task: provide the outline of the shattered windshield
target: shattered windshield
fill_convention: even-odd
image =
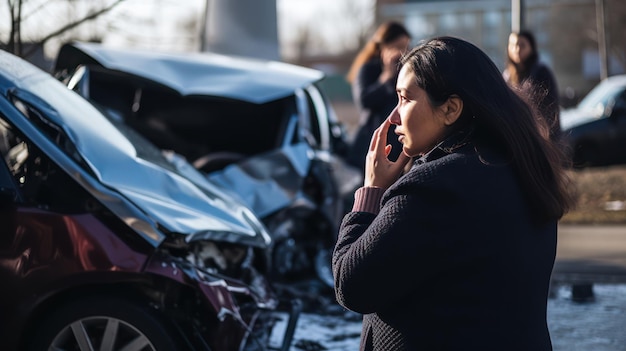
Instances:
[[[137,153],[137,157],[155,164],[168,170],[177,173],[176,167],[165,157],[160,149],[132,128],[128,126],[125,122],[117,120],[103,111],[103,114],[131,143],[135,148]]]
[[[62,150],[79,164],[87,171],[91,171],[85,161],[77,150],[76,146],[61,126],[55,123],[56,118],[46,115],[46,113],[26,101],[17,96],[22,94],[16,94],[12,96],[12,101],[15,107],[32,123]],[[135,149],[137,157],[173,172],[177,171],[176,167],[168,160],[156,146],[121,121],[117,121],[106,113],[102,113],[120,133],[125,136]]]

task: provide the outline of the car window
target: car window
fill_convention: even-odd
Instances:
[[[293,142],[300,142],[304,141],[314,149],[320,149],[321,139],[321,135],[319,127],[318,112],[315,107],[315,103],[309,92],[305,89],[297,89],[295,92],[295,98],[298,109],[298,118],[299,120],[297,132],[297,137]]]
[[[234,152],[249,156],[272,150],[280,146],[284,141],[290,117],[296,110],[293,95],[260,104],[212,96],[195,95],[191,96],[182,96],[173,90],[142,78],[118,73],[93,69],[89,75],[89,94],[87,98],[106,112],[108,117],[114,121],[122,121],[162,150],[172,150],[193,161],[210,153],[223,151]]]
[[[79,164],[85,170],[92,173],[91,168],[87,165],[71,140],[62,128],[54,123],[52,118],[50,118],[26,101],[21,99],[16,96],[12,96],[12,101],[15,107],[42,132],[62,150]],[[176,171],[175,166],[171,164],[158,148],[140,134],[114,115],[100,109],[102,113],[111,123],[132,145],[137,153],[137,157],[160,166],[171,171]],[[97,104],[92,104],[97,108],[102,107]]]
[[[622,89],[615,99],[615,103],[613,107],[614,112],[615,111],[619,111],[622,116],[624,113],[622,112],[626,111],[626,89]]]
[[[322,132],[320,129],[320,118],[319,113],[322,112],[318,109],[323,108],[317,106],[316,101],[309,91],[305,89],[305,94],[307,101],[308,108],[309,112],[308,117],[309,117],[307,126],[309,130],[310,136],[314,141],[312,146],[322,147],[324,144],[322,138]],[[319,105],[319,100],[317,102]]]
[[[600,84],[590,91],[581,101],[578,106],[580,109],[593,111],[599,113],[597,114],[602,114],[608,103],[612,99],[616,97],[623,89],[613,84]]]
[[[317,84],[311,84],[306,90],[310,95],[314,104],[315,116],[316,121],[311,121],[312,125],[314,122],[318,128],[318,140],[321,149],[330,151],[340,156],[344,156],[347,149],[347,145],[344,138],[344,131],[328,98],[321,87]]]
[[[137,157],[157,165],[175,173],[177,168],[164,156],[163,151],[153,144],[146,138],[138,132],[129,126],[122,120],[118,119],[116,116],[109,114],[105,111],[102,111],[103,113],[116,128],[122,134],[128,139],[135,149]],[[98,104],[93,104],[98,108]]]

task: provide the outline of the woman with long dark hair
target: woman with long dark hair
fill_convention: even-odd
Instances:
[[[557,222],[572,204],[560,149],[544,135],[533,108],[504,81],[499,70],[486,54],[469,42],[454,37],[438,37],[419,45],[402,58],[396,89],[399,100],[391,115],[373,134],[366,160],[364,186],[356,191],[354,207],[343,219],[332,260],[337,301],[346,308],[364,314],[360,350],[552,350],[546,319],[548,291],[556,252]],[[395,133],[402,145],[402,153],[395,162],[387,158],[390,148],[386,133],[392,124],[396,126]],[[414,162],[408,173],[403,170],[412,158]]]
[[[359,125],[348,154],[348,162],[363,170],[365,157],[372,134],[393,109],[397,102],[397,97],[395,91],[395,86],[399,68],[398,64],[401,56],[408,48],[410,41],[410,34],[404,26],[397,22],[390,21],[380,25],[371,38],[360,51],[355,58],[348,73],[347,78],[352,87],[353,99],[359,111]],[[399,153],[399,144],[395,141],[390,141],[398,146],[390,157],[395,160]]]
[[[535,105],[539,112],[540,116],[545,119],[548,125],[550,138],[554,140],[558,140],[561,133],[559,115],[560,117],[559,96],[556,80],[551,70],[545,64],[540,61],[535,37],[528,29],[517,32],[510,33],[507,48],[507,61],[503,76],[507,83],[514,88],[521,89],[531,94],[530,99]]]

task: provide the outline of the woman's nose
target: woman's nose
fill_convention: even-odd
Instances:
[[[394,124],[395,125],[400,125],[401,120],[398,111],[398,107],[396,106],[390,114],[389,117],[390,123]]]

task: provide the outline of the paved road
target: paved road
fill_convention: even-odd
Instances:
[[[560,225],[558,235],[557,258],[555,265],[553,276],[555,280],[566,282],[618,283],[626,283],[626,226],[586,226]]]
[[[626,324],[626,285],[622,284],[594,284],[595,298],[594,302],[580,303],[573,302],[571,298],[571,291],[565,286],[559,287],[554,297],[548,300],[547,320],[551,335],[554,351],[626,351],[626,334],[623,329]],[[361,317],[355,314],[346,312],[342,314],[325,315],[308,313],[301,315],[290,351],[358,351],[361,328]],[[507,345],[503,345],[502,350],[507,350]]]

